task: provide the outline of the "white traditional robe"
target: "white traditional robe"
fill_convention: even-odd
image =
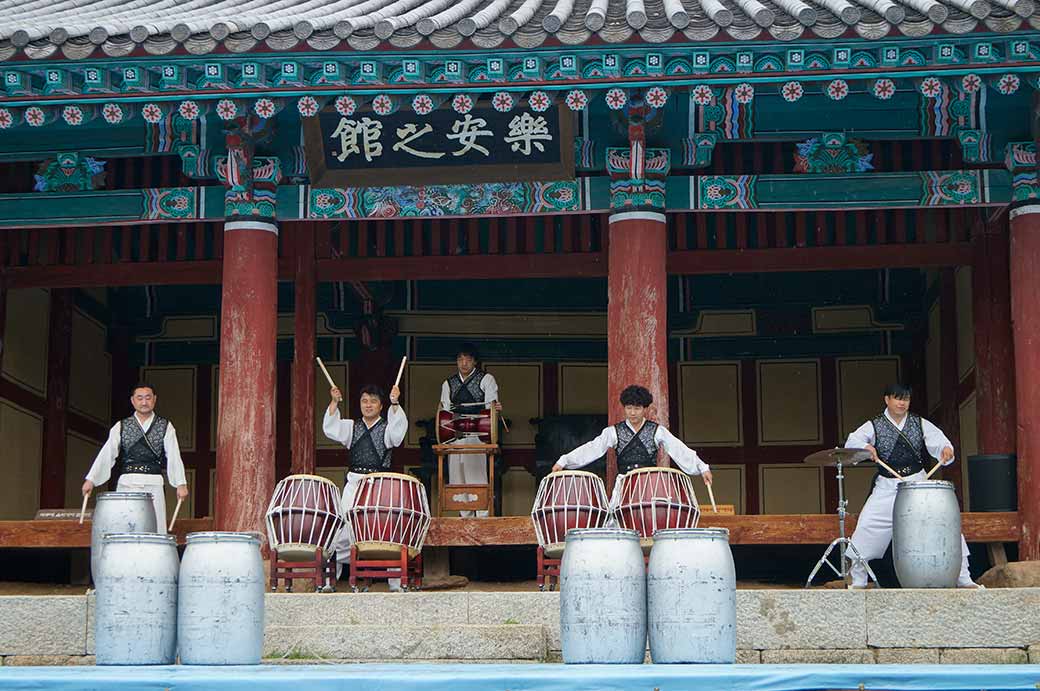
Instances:
[[[128,473],[120,476],[115,491],[124,492],[148,492],[151,496],[159,534],[166,534],[166,506],[162,475]],[[100,450],[85,478],[98,487],[109,480],[114,466],[119,456],[122,420],[112,426],[108,439]],[[167,427],[163,441],[166,458],[166,473],[171,486],[177,487],[186,483],[186,476],[174,426],[171,421]],[[141,428],[143,432],[147,433],[155,419],[154,411],[143,422],[136,413],[131,417]]]
[[[857,526],[850,540],[862,558],[868,561],[882,557],[891,541],[893,529],[893,512],[898,485],[903,481],[923,480],[927,474],[925,470],[902,479],[879,476],[875,479],[872,491],[858,517]],[[940,459],[943,448],[953,445],[937,426],[921,417],[925,445],[930,456]],[[867,421],[849,435],[844,446],[848,448],[864,448],[867,444],[874,445],[876,440],[872,421]],[[974,585],[970,576],[968,563],[969,549],[962,535],[962,562],[957,586],[969,587]],[[852,587],[863,587],[867,585],[868,577],[865,567],[854,560],[851,569]],[[900,432],[906,426],[907,416],[897,423],[886,409],[883,414]],[[952,458],[943,465],[954,463]]]
[[[488,456],[479,454],[450,454],[448,458],[448,484],[486,484],[488,480]],[[499,401],[499,389],[494,376],[486,372],[480,383],[480,387],[484,394],[484,403],[491,403]],[[447,379],[442,384],[440,402],[443,410],[452,410],[450,389]],[[460,511],[460,517],[488,517],[488,510],[468,511]],[[474,370],[469,376],[465,377],[459,372],[460,377],[464,383],[478,370]],[[450,443],[464,445],[468,443],[464,440],[457,440]],[[476,495],[469,495],[470,499],[475,499]]]
[[[557,462],[564,469],[579,469],[602,457],[610,449],[615,449],[618,444],[617,432],[614,426],[608,426],[598,436],[559,458]],[[691,475],[700,475],[711,469],[699,456],[696,452],[672,434],[663,425],[658,425],[654,435],[654,441],[658,448],[663,448],[683,471]],[[616,509],[620,496],[621,485],[624,474],[618,473],[610,500],[610,510]],[[626,418],[624,422],[634,434],[638,432]],[[639,443],[634,439],[632,443]]]
[[[348,449],[352,443],[354,428],[359,423],[351,419],[342,419],[337,407],[333,412],[326,411],[323,421],[323,431],[327,438],[340,443]],[[396,448],[402,444],[407,434],[408,424],[407,416],[400,405],[391,405],[387,415],[387,425],[384,435],[384,445],[386,449]],[[360,482],[365,474],[348,472],[341,497],[340,512],[344,520],[349,523],[349,510],[353,505],[355,495]],[[344,565],[350,562],[351,532],[346,523],[334,540],[337,563],[337,579]],[[400,579],[389,579],[390,588],[395,590],[400,588]],[[367,424],[361,419],[360,424]]]

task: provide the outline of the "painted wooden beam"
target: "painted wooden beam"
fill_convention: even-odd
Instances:
[[[700,525],[729,528],[731,544],[827,544],[838,535],[837,517],[830,514],[802,514],[794,515],[703,515]],[[430,547],[504,545],[535,545],[536,540],[529,516],[511,516],[480,519],[460,518],[433,518],[425,545]],[[81,527],[77,521],[0,521],[0,545],[9,548],[67,548],[88,547],[90,543],[90,522],[86,520]],[[1012,542],[1019,539],[1020,531],[1017,512],[1001,513],[962,513],[962,525],[966,540],[976,543],[997,542]],[[175,532],[180,543],[188,532],[213,530],[212,518],[178,520]],[[855,528],[856,514],[847,517],[847,531]]]
[[[755,272],[837,270],[848,269],[919,268],[970,265],[972,260],[971,243],[946,243],[948,244],[880,245],[776,248],[741,250],[701,250],[671,251],[668,256],[668,274],[701,274]]]
[[[114,264],[62,265],[3,268],[9,288],[47,287],[52,288],[91,287],[120,287],[140,285],[164,285],[217,284],[221,282],[221,260],[203,260],[199,261],[180,261],[130,262]]]

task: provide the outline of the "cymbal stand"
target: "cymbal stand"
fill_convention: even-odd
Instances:
[[[813,579],[824,565],[828,567],[840,578],[847,583],[851,568],[851,563],[860,563],[865,569],[869,578],[880,588],[878,581],[867,561],[863,559],[850,538],[845,537],[845,520],[848,501],[844,495],[843,483],[844,477],[842,464],[840,458],[835,463],[837,472],[838,498],[839,537],[832,541],[810,574],[806,582],[806,588],[810,587]],[[839,549],[840,567],[835,567],[829,558],[836,545]]]

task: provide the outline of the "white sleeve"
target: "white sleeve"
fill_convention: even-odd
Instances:
[[[352,439],[352,434],[354,422],[349,419],[341,419],[338,408],[332,412],[326,411],[323,421],[322,429],[324,433],[330,440],[338,442],[345,446],[349,446]]]
[[[384,436],[384,444],[387,449],[400,446],[403,442],[407,434],[408,426],[408,422],[407,417],[403,409],[400,405],[392,405],[389,410],[387,418],[388,424]]]
[[[940,459],[941,455],[942,449],[946,447],[953,447],[952,443],[938,427],[926,419],[922,418],[922,427],[925,443],[929,454],[936,459]],[[948,462],[944,462],[943,465],[948,465],[954,462],[955,458],[951,458]]]
[[[164,448],[167,458],[167,474],[170,484],[175,487],[187,484],[186,479],[186,475],[174,425],[169,423],[164,438]]]
[[[111,471],[118,457],[119,446],[120,442],[121,422],[117,422],[111,429],[107,440],[100,450],[85,478],[97,486],[103,484],[111,478]]]
[[[440,403],[443,410],[451,410],[450,388],[446,379],[442,384],[441,390]]]
[[[874,427],[872,421],[867,421],[849,435],[845,443],[845,448],[863,448],[868,444],[873,445],[875,441]]]
[[[603,430],[600,435],[559,458],[557,463],[565,469],[577,469],[585,466],[595,461],[604,455],[611,448],[617,447],[617,436],[614,427],[608,427]]]
[[[686,473],[692,475],[699,475],[709,470],[709,466],[699,457],[697,453],[662,426],[658,425],[654,438],[658,446],[663,447],[666,452],[679,466]]]
[[[499,388],[496,380],[493,375],[486,373],[481,382],[481,387],[484,392],[484,402],[488,403],[499,400]]]

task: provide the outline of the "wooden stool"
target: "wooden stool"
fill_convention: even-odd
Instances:
[[[352,545],[348,581],[353,593],[359,590],[357,583],[359,579],[369,582],[374,579],[386,579],[401,578],[401,590],[408,590],[411,585],[417,590],[422,586],[423,564],[421,551],[414,557],[410,557],[408,547],[401,545],[399,559],[366,559],[358,553],[357,545]]]
[[[304,579],[311,580],[315,591],[321,591],[323,587],[321,582],[333,592],[335,591],[336,567],[334,556],[330,559],[326,558],[321,548],[316,548],[313,559],[301,561],[290,561],[282,558],[277,550],[273,550],[271,561],[270,583],[272,592],[277,592],[280,580],[286,580],[286,592],[292,592],[293,579]]]
[[[537,579],[539,590],[544,591],[547,585],[550,592],[556,589],[559,582],[561,559],[554,559],[545,556],[543,546],[537,547]]]
[[[437,501],[436,516],[441,517],[445,510],[465,511],[480,510],[487,510],[489,517],[495,514],[494,507],[495,457],[500,454],[500,447],[496,444],[484,444],[474,443],[462,445],[440,444],[432,446],[437,458]],[[486,455],[488,464],[488,484],[445,484],[444,457],[456,454],[464,455],[471,454]],[[477,495],[475,500],[464,500],[451,498],[448,493],[454,494]]]

